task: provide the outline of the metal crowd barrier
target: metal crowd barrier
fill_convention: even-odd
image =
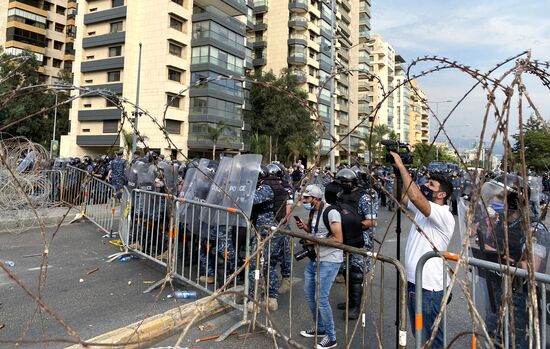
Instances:
[[[509,268],[505,265],[475,258],[469,257],[466,262],[471,268],[471,288],[470,293],[476,308],[476,293],[479,292],[476,287],[476,278],[480,275],[486,275],[487,272],[491,273],[496,277],[501,278],[502,295],[511,294],[511,299],[514,299],[514,295],[513,290],[509,290],[509,278],[517,277],[524,280],[528,275],[527,270],[514,267]],[[422,281],[423,269],[426,262],[432,258],[441,256],[434,252],[428,252],[420,258],[417,265],[415,279],[415,348],[420,349],[424,344],[422,337],[423,324],[422,323]],[[540,348],[547,348],[546,341],[548,336],[547,317],[549,310],[547,299],[547,285],[550,284],[550,275],[534,272],[535,280],[539,289],[538,293],[540,317],[539,325],[540,331]],[[506,303],[504,306],[503,338],[504,348],[517,347],[511,342],[510,335],[514,321],[511,321],[510,315],[511,311]],[[533,316],[530,316],[528,330],[533,347],[539,347],[535,341]],[[448,252],[440,253],[447,261],[459,262],[459,255]],[[441,325],[444,336],[444,348],[447,344],[446,312],[444,312]],[[471,344],[472,348],[476,347],[478,339],[475,333],[472,333]],[[443,280],[444,289],[447,289],[446,271]],[[495,300],[500,303],[500,298]],[[492,293],[495,290],[487,290]],[[489,332],[489,336],[494,335]],[[490,321],[484,321],[488,324]]]
[[[84,199],[82,211],[86,218],[87,218],[101,229],[112,237],[115,219],[116,205],[116,189],[111,185],[94,177],[87,178],[84,187]]]
[[[65,169],[65,180],[61,189],[61,197],[63,202],[69,205],[80,207],[84,203],[85,189],[86,182],[90,180],[90,175],[85,171],[68,165]]]
[[[303,308],[303,304],[294,304],[292,295],[296,292],[303,292],[303,285],[298,291],[294,290],[294,283],[295,271],[297,263],[294,259],[294,238],[316,242],[316,253],[319,254],[319,246],[335,247],[344,251],[345,277],[349,281],[350,259],[351,254],[363,256],[363,294],[359,319],[352,325],[355,320],[348,320],[349,302],[347,284],[345,286],[345,296],[342,300],[345,304],[345,322],[340,319],[340,312],[333,309],[335,326],[338,332],[343,330],[345,347],[362,348],[371,347],[372,343],[368,342],[366,337],[369,332],[367,328],[368,317],[374,316],[377,321],[376,325],[377,337],[381,339],[389,338],[384,334],[385,300],[388,291],[384,286],[385,264],[389,264],[395,269],[399,283],[399,304],[395,304],[397,308],[395,323],[395,348],[405,348],[407,343],[407,282],[405,270],[402,264],[396,259],[365,250],[352,247],[325,239],[320,239],[309,234],[281,229],[279,233],[291,238],[289,246],[291,262],[290,288],[287,313],[280,321],[288,321],[288,327],[284,328],[291,336],[285,337],[282,332],[271,327],[266,316],[264,324],[257,320],[254,312],[254,323],[267,330],[269,334],[273,333],[294,344],[297,344],[292,338],[294,323],[296,315],[304,311],[309,312],[309,308]],[[270,262],[271,241],[268,241],[266,249],[268,256],[263,256],[256,265],[256,270],[251,271],[256,275],[260,274],[262,258],[268,266]],[[267,283],[270,275],[264,275],[264,283],[257,283],[254,293],[257,302],[258,287],[262,288],[267,295]],[[275,312],[270,312],[270,318],[281,317],[283,313],[282,308]],[[379,275],[378,295],[373,294],[373,284]],[[366,266],[366,257],[372,258],[372,271],[368,272]],[[360,327],[361,334],[360,338],[356,339]],[[319,260],[315,265],[319,271]],[[286,300],[278,303],[285,304]],[[319,288],[315,293],[319,295]],[[317,312],[320,303],[317,303]],[[318,279],[317,284],[322,281]],[[286,297],[280,295],[279,298]]]
[[[36,186],[32,195],[42,197],[47,196],[49,204],[54,205],[58,204],[62,202],[62,196],[64,184],[64,172],[57,170],[46,170],[40,172],[40,177],[39,182]]]

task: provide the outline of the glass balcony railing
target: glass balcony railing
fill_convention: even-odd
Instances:
[[[194,31],[193,34],[193,39],[206,38],[210,38],[218,41],[222,43],[225,43],[231,46],[233,46],[240,50],[245,50],[245,47],[243,42],[238,42],[233,40],[214,31],[209,30],[205,30],[203,31]]]
[[[205,64],[209,63],[223,68],[239,74],[243,74],[245,72],[244,71],[243,67],[240,67],[230,63],[218,59],[213,57],[205,56],[203,57],[193,57],[192,60],[191,64]]]

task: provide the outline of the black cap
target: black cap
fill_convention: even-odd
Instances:
[[[119,156],[122,156],[124,152],[122,149],[119,149],[116,154]]]

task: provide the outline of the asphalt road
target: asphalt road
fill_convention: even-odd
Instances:
[[[60,339],[74,339],[69,333],[68,327],[72,328],[84,340],[143,319],[147,316],[161,313],[176,306],[175,302],[164,297],[168,291],[145,294],[142,292],[150,286],[150,282],[160,280],[163,276],[162,270],[152,263],[145,260],[133,259],[124,263],[117,261],[107,264],[107,256],[118,251],[116,247],[109,244],[107,240],[101,238],[103,234],[91,223],[84,222],[62,227],[50,245],[49,262],[46,286],[42,294],[44,301],[67,326],[63,325],[52,316],[43,312],[35,314],[36,304],[4,271],[0,270],[0,324],[4,324],[4,328],[0,330],[0,348],[15,347],[3,341],[12,341],[21,339],[34,341],[55,340],[51,343],[38,343],[19,346],[25,348],[58,348],[67,347],[67,343],[54,342]],[[41,256],[28,256],[41,253],[43,249],[42,239],[37,229],[17,235],[0,234],[0,259],[4,261],[12,261],[16,264],[11,270],[16,273],[18,279],[36,295],[41,260]],[[51,239],[52,229],[48,229],[47,238]],[[95,268],[99,269],[88,275]]]
[[[0,347],[15,347],[5,341],[26,340],[39,342],[20,345],[24,348],[61,348],[69,345],[55,340],[76,338],[69,334],[69,326],[84,340],[173,308],[177,303],[165,297],[169,290],[157,291],[147,294],[142,293],[151,283],[164,277],[163,270],[150,261],[133,259],[125,263],[118,262],[106,263],[107,256],[119,250],[106,241],[94,225],[84,222],[62,227],[51,244],[47,282],[43,293],[43,299],[65,325],[50,315],[43,312],[35,314],[35,302],[4,272],[0,270],[0,323],[6,326],[0,330]],[[392,266],[378,264],[369,287],[365,327],[359,326],[350,348],[360,348],[395,347],[396,274]],[[195,343],[195,339],[221,334],[228,328],[241,320],[241,315],[235,310],[192,327],[180,347],[197,348],[262,348],[285,347],[281,341],[258,331],[249,337],[232,336],[220,344],[209,341]],[[17,274],[18,279],[36,293],[41,257],[33,256],[43,250],[42,238],[37,230],[18,235],[0,234],[0,260],[16,262],[11,270]],[[279,299],[279,311],[272,312],[273,326],[307,347],[313,346],[313,340],[301,338],[298,331],[312,327],[311,317],[303,292],[303,269],[305,261],[295,263],[292,303],[291,309],[289,295],[281,295]],[[469,314],[460,290],[455,286],[453,300],[448,307],[448,339],[461,332],[471,330]],[[384,241],[379,253],[389,256],[396,256],[396,243],[395,224],[389,224],[393,212],[380,208],[376,238]],[[346,324],[340,311],[336,310],[336,304],[344,299],[344,284],[335,284],[332,289],[331,298],[336,324],[339,346],[344,348]],[[407,219],[403,219],[401,251],[403,257],[410,224]],[[460,251],[458,223],[449,250]],[[178,336],[173,336],[151,347],[174,346]],[[453,348],[469,347],[469,341],[464,336]],[[414,347],[412,333],[407,323],[408,330],[407,347]],[[351,320],[348,324],[350,338],[356,322]],[[307,213],[301,208],[297,208],[297,214],[305,218]],[[51,228],[46,237],[51,240]],[[99,269],[88,275],[89,270]],[[239,334],[246,330],[241,328]]]

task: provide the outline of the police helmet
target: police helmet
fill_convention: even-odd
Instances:
[[[78,157],[74,157],[71,162],[72,162],[72,165],[77,165],[81,163],[81,159]]]
[[[481,192],[482,199],[488,204],[492,198],[496,196],[506,196],[508,207],[512,210],[517,210],[523,202],[524,205],[529,200],[530,192],[529,187],[522,177],[512,174],[504,174],[498,176],[491,180],[483,184]],[[527,190],[528,197],[524,199],[524,190]]]
[[[265,166],[267,170],[267,174],[270,176],[282,177],[283,176],[283,172],[280,167],[272,163],[273,164],[267,164],[269,165]]]
[[[84,163],[89,164],[93,161],[92,160],[91,156],[87,155],[85,155],[82,160],[83,160]]]
[[[340,183],[347,182],[351,182],[353,186],[357,186],[358,184],[358,178],[356,174],[353,170],[345,168],[340,170],[339,170],[336,175],[336,181],[337,179]]]
[[[207,166],[207,170],[209,175],[213,177],[217,170],[219,165],[219,162],[215,160],[210,160]]]
[[[265,178],[269,176],[269,170],[267,166],[263,165],[261,165],[259,175],[259,180],[265,179]]]

